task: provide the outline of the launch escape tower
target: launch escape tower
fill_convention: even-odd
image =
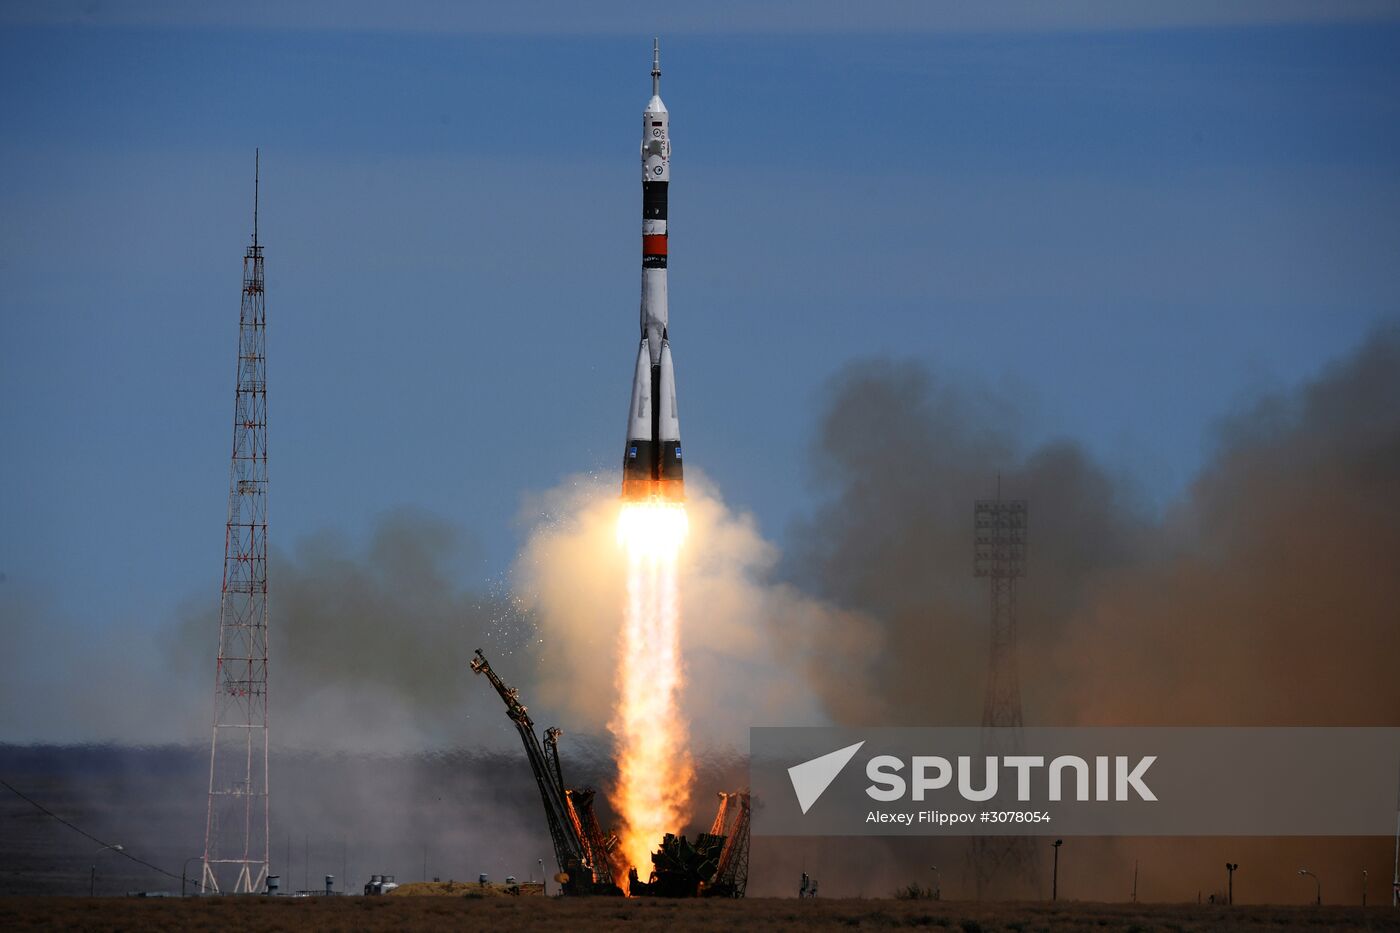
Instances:
[[[974,576],[989,580],[990,624],[989,664],[982,725],[984,755],[1003,756],[1021,754],[1023,718],[1018,673],[1016,580],[1026,574],[1027,500],[1002,500],[998,478],[997,498],[976,500],[974,514]],[[1031,837],[977,836],[972,839],[970,858],[977,898],[991,894],[994,887],[1004,890],[1039,888],[1039,862]]]
[[[258,239],[259,156],[255,155],[255,191],[252,242],[244,255],[235,410],[211,745],[209,791],[201,891],[208,893],[256,893],[267,883],[269,859],[268,714],[267,464],[264,277],[262,248]]]

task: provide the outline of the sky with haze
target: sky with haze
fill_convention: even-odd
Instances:
[[[474,541],[458,569],[466,581],[498,579],[521,548],[537,495],[582,472],[610,476],[618,467],[637,336],[640,114],[648,96],[651,35],[662,34],[663,96],[672,114],[671,329],[686,459],[778,544],[814,505],[809,450],[831,379],[852,361],[914,360],[958,382],[1017,398],[1026,445],[1068,436],[1127,478],[1149,511],[1176,501],[1213,449],[1217,424],[1263,394],[1290,390],[1353,350],[1400,307],[1400,4],[1249,4],[1008,4],[977,11],[876,2],[858,23],[846,4],[816,3],[795,17],[776,4],[724,4],[653,16],[648,5],[545,4],[508,9],[423,3],[239,7],[3,2],[0,17],[0,619],[23,626],[32,605],[73,640],[99,628],[149,640],[191,599],[216,603],[223,546],[241,259],[251,228],[253,149],[260,146],[267,281],[272,540],[281,547],[330,528],[358,541],[384,512],[405,505],[440,516]]]

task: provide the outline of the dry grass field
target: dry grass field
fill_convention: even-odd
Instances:
[[[762,899],[735,901],[673,901],[601,899],[432,897],[371,898],[200,898],[179,899],[11,897],[0,899],[0,929],[8,932],[37,930],[136,931],[294,931],[310,933],[395,931],[486,930],[497,933],[543,929],[624,931],[773,930],[880,930],[930,928],[974,933],[1000,931],[1187,931],[1400,930],[1400,912],[1389,907],[1305,907],[1096,904],[979,904],[948,902],[840,899],[809,901]]]

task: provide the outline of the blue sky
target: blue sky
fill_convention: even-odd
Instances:
[[[671,13],[655,24],[609,7],[587,22],[571,7],[544,4],[538,21],[497,10],[413,4],[398,24],[377,6],[347,6],[348,29],[322,4],[260,8],[242,22],[215,6],[5,6],[0,16],[0,304],[5,336],[0,343],[0,573],[77,624],[158,626],[193,596],[216,600],[222,550],[241,254],[250,228],[252,148],[262,146],[268,292],[273,538],[283,546],[329,526],[360,537],[383,510],[410,504],[447,518],[478,542],[462,569],[465,582],[500,574],[518,549],[525,497],[577,473],[616,470],[636,337],[639,208],[637,139],[653,30],[663,32],[664,97],[673,114],[672,329],[687,457],[776,541],[811,502],[806,451],[827,379],[849,360],[894,355],[1013,394],[1024,407],[1026,442],[1073,436],[1160,506],[1180,493],[1210,449],[1212,425],[1259,394],[1300,383],[1395,313],[1400,290],[1400,25],[1387,5],[1317,6],[1228,4],[1149,8],[1080,3],[1055,22],[1022,22],[1014,15],[942,19],[899,4],[877,4],[868,22],[848,24],[834,4],[786,21],[762,3],[750,17]]]

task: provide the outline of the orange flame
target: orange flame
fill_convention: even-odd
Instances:
[[[687,727],[678,707],[683,672],[680,655],[680,612],[677,572],[678,557],[689,527],[683,504],[648,502],[624,505],[618,521],[618,540],[627,553],[627,594],[617,682],[619,696],[609,728],[617,743],[618,779],[610,798],[622,821],[618,854],[624,868],[635,867],[644,881],[651,872],[650,856],[666,832],[676,832],[686,821],[694,768],[688,752]]]

